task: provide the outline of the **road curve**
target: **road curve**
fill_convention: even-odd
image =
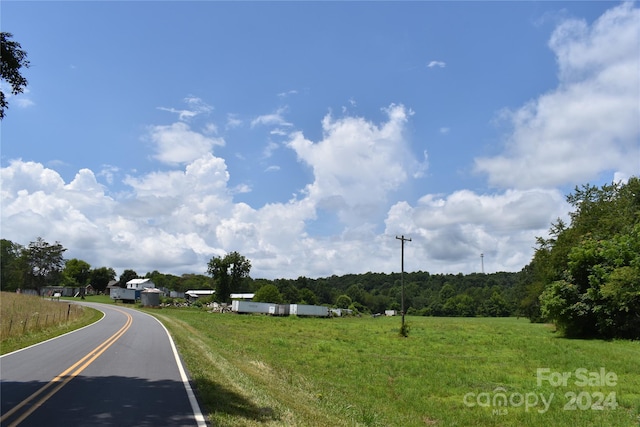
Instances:
[[[126,307],[92,303],[84,303],[106,314],[101,320],[87,327],[25,349],[0,357],[0,426],[7,426],[182,426],[194,426],[203,427],[207,425],[201,412],[171,338],[163,325],[152,316]]]

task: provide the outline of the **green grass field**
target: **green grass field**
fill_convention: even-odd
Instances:
[[[531,324],[526,319],[502,318],[451,318],[407,317],[411,327],[409,338],[399,338],[400,318],[375,318],[314,319],[218,314],[189,309],[147,310],[158,317],[171,331],[196,385],[200,397],[213,425],[228,426],[286,425],[313,426],[341,425],[384,426],[640,426],[640,343],[625,341],[569,340],[558,337],[548,325]],[[565,385],[552,384],[546,377],[556,381],[565,372],[570,373]],[[538,369],[545,369],[541,383],[537,381]],[[601,368],[605,368],[604,379],[600,375]]]
[[[623,341],[571,340],[558,337],[548,325],[531,324],[525,319],[501,318],[453,318],[407,317],[410,327],[409,338],[399,338],[400,318],[351,318],[315,319],[213,314],[197,309],[146,309],[168,327],[190,372],[205,411],[216,426],[551,426],[640,426],[640,342]],[[3,334],[0,350],[5,353],[60,334],[97,320],[101,313],[87,309],[81,319],[26,332],[16,337]],[[2,321],[6,323],[9,313],[44,312],[44,305],[27,312],[4,295],[1,300]],[[111,302],[107,297],[88,297],[86,301]]]

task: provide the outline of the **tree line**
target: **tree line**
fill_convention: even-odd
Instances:
[[[78,259],[64,259],[64,253],[67,249],[58,242],[51,244],[40,237],[24,246],[6,239],[0,239],[0,290],[13,292],[19,289],[33,289],[39,292],[44,286],[62,286],[76,288],[84,287],[91,285],[96,292],[101,293],[105,292],[108,285],[113,281],[116,286],[125,287],[129,280],[137,278],[149,278],[159,287],[184,292],[189,289],[206,289],[212,286],[211,277],[197,274],[185,274],[181,276],[160,273],[156,271],[150,272],[143,276],[139,275],[135,270],[125,269],[116,281],[117,275],[113,268],[105,266],[94,268],[86,261]]]
[[[207,274],[186,274],[179,276],[154,271],[141,275],[131,269],[124,270],[115,284],[124,287],[129,280],[136,278],[150,278],[157,287],[182,292],[192,289],[216,289],[215,300],[229,303],[231,293],[256,293],[256,300],[268,302],[328,305],[343,308],[349,308],[359,313],[380,313],[389,309],[400,310],[401,281],[399,273],[377,273],[353,274],[314,279],[305,277],[294,279],[254,279],[249,276],[251,262],[236,251],[221,257],[213,257],[208,264]],[[506,316],[517,314],[520,299],[518,273],[506,273],[458,275],[430,274],[426,272],[405,273],[405,304],[408,314],[442,316]],[[116,272],[110,267],[92,268],[88,262],[76,258],[65,260],[63,255],[66,249],[58,242],[51,244],[39,238],[25,246],[3,239],[1,243],[1,273],[0,286],[3,291],[14,291],[20,288],[40,289],[45,286],[57,286],[80,287],[90,285],[98,292],[104,292],[108,284],[116,279]]]
[[[550,228],[550,238],[538,238],[536,251],[532,261],[525,269],[526,294],[522,304],[523,312],[534,321],[551,321],[567,336],[575,337],[620,338],[640,339],[640,179],[633,177],[626,183],[613,183],[598,187],[591,185],[576,187],[572,194],[567,196],[567,200],[573,208],[569,224],[559,219]]]

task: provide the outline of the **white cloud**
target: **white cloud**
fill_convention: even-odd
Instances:
[[[103,165],[101,170],[98,172],[97,176],[105,178],[106,182],[110,185],[114,183],[114,177],[120,170],[117,166],[109,165]]]
[[[63,187],[64,182],[58,173],[50,169],[45,168],[42,164],[33,162],[24,162],[21,160],[13,160],[8,167],[1,169],[2,192],[3,197],[13,195],[20,191],[25,191],[29,193],[33,193],[38,191],[51,192],[55,191]]]
[[[274,129],[273,128],[270,132],[271,135],[285,136],[288,135],[288,132],[282,129],[278,128]]]
[[[419,165],[410,152],[404,135],[405,125],[411,113],[401,105],[393,105],[386,109],[388,121],[378,126],[361,118],[349,117],[335,120],[328,114],[322,122],[324,136],[322,141],[315,143],[306,139],[301,132],[295,133],[288,144],[296,153],[298,158],[313,169],[314,181],[306,187],[305,193],[314,203],[326,210],[333,211],[339,215],[342,221],[349,224],[372,220],[386,205],[387,195],[398,188],[414,172],[419,169]]]
[[[269,141],[265,147],[263,151],[263,157],[265,158],[269,158],[274,154],[272,153],[280,147],[281,146],[277,143],[272,141]]]
[[[3,79],[0,83],[0,90],[4,93],[6,101],[11,105],[14,105],[20,108],[28,108],[34,106],[35,102],[30,98],[31,92],[28,87],[22,87],[22,93],[14,94],[12,90],[12,86]]]
[[[277,96],[281,98],[284,98],[289,96],[298,94],[298,91],[296,90],[289,90],[289,91],[278,93]]]
[[[228,114],[227,117],[226,129],[231,129],[236,128],[242,125],[242,120],[238,118],[239,117],[235,114]]]
[[[252,189],[248,184],[240,184],[238,185],[232,189],[232,193],[235,194],[240,194],[249,193],[253,190]]]
[[[35,102],[31,99],[26,97],[20,96],[18,96],[14,101],[16,105],[20,108],[27,108],[31,107],[35,105]]]
[[[183,100],[187,105],[190,109],[179,109],[164,107],[158,107],[159,110],[170,112],[178,115],[179,120],[184,121],[190,120],[192,118],[202,114],[207,114],[213,110],[213,107],[207,104],[201,99],[193,96],[189,96]]]
[[[640,76],[637,72],[640,68],[640,10],[633,8],[633,3],[625,3],[606,12],[589,27],[584,21],[568,20],[558,26],[548,43],[556,55],[559,69],[559,84],[556,89],[539,97],[515,111],[507,111],[502,114],[511,122],[513,129],[508,139],[505,153],[494,157],[476,159],[476,171],[488,174],[490,184],[502,187],[532,188],[542,186],[573,185],[586,182],[604,172],[627,174],[636,173],[640,156]]]
[[[200,133],[193,131],[186,123],[180,122],[173,123],[175,124],[164,126],[165,125],[154,126],[149,129],[149,134],[148,138],[154,143],[156,153],[154,157],[161,162],[169,164],[184,164],[192,161],[211,151],[214,146],[223,146],[225,143],[224,139],[207,137]]]
[[[287,108],[279,108],[276,112],[269,114],[259,116],[254,119],[251,123],[251,127],[260,126],[258,125],[268,126],[272,125],[277,126],[291,127],[292,123],[287,122],[284,118],[284,114]]]
[[[491,271],[515,271],[529,263],[532,256],[536,236],[547,236],[549,225],[559,217],[565,217],[568,208],[561,193],[556,190],[535,189],[526,191],[509,190],[501,194],[479,195],[467,190],[457,191],[447,196],[425,195],[414,208],[405,202],[396,203],[389,211],[386,222],[386,235],[404,234],[411,237],[411,258],[423,261],[424,265],[414,265],[412,268],[451,273],[479,271],[479,254],[484,253],[486,262]]]
[[[442,61],[439,61],[433,60],[429,62],[427,66],[429,68],[436,68],[434,67],[440,68],[444,68],[446,67],[446,63]]]
[[[384,214],[387,208],[386,195],[404,182],[418,165],[409,152],[402,135],[410,112],[401,106],[391,106],[386,111],[389,119],[378,126],[361,118],[323,119],[325,138],[317,143],[295,138],[289,143],[302,160],[314,169],[315,177],[303,196],[284,203],[273,203],[257,208],[233,201],[233,195],[250,189],[244,185],[229,189],[229,175],[225,161],[208,152],[211,142],[185,146],[184,141],[203,141],[208,139],[182,123],[153,127],[159,159],[166,162],[178,159],[186,165],[168,170],[128,176],[122,181],[129,189],[111,198],[90,170],[82,169],[68,185],[54,170],[33,162],[14,161],[2,171],[2,211],[3,237],[25,244],[39,236],[49,241],[61,241],[69,250],[66,256],[84,259],[95,266],[108,265],[121,272],[124,268],[132,268],[142,274],[154,270],[177,273],[204,271],[211,256],[237,250],[252,259],[254,277],[290,277],[300,275],[316,276],[367,270],[388,270],[388,260],[379,258],[386,251],[375,246],[387,240],[385,236],[375,236],[373,224],[351,222],[350,217],[371,218],[368,209],[374,209]],[[340,209],[339,213],[351,226],[320,236],[309,236],[307,228],[317,217],[318,206],[331,210],[332,203]],[[109,182],[115,178],[117,169],[106,165],[100,173]],[[176,140],[181,148],[177,155],[164,144]],[[352,256],[343,257],[344,251],[354,252]],[[341,199],[349,202],[341,206]]]
[[[48,241],[59,241],[70,250],[66,256],[84,259],[95,266],[107,265],[121,271],[129,267],[142,274],[155,270],[177,274],[188,272],[203,273],[210,257],[237,250],[252,260],[252,277],[313,277],[371,271],[398,271],[399,247],[394,235],[405,234],[414,240],[407,245],[406,269],[442,272],[478,271],[478,253],[484,253],[487,271],[521,269],[530,259],[536,235],[544,235],[549,223],[566,211],[561,194],[552,190],[509,191],[496,195],[477,195],[464,189],[447,196],[426,195],[414,206],[401,201],[389,206],[379,199],[377,209],[386,210],[385,230],[380,234],[372,222],[350,222],[343,227],[315,236],[309,235],[309,227],[317,218],[318,209],[334,205],[346,213],[368,218],[339,197],[320,197],[333,193],[353,196],[358,203],[375,204],[375,197],[384,198],[386,190],[375,189],[386,179],[328,168],[324,158],[307,153],[317,169],[315,180],[305,197],[284,203],[271,203],[258,208],[232,201],[234,189],[228,189],[229,177],[224,160],[208,153],[183,168],[126,178],[125,182],[131,190],[115,199],[109,196],[90,170],[84,169],[67,185],[55,171],[33,162],[14,161],[1,170],[3,238],[26,244],[40,235]],[[398,133],[407,117],[390,110],[390,120],[377,127],[359,119],[325,120],[327,136],[320,144],[329,162],[344,152],[335,143],[338,137],[352,135],[354,147],[349,147],[361,172],[383,160],[402,164],[389,153],[397,151]],[[357,149],[365,139],[387,147],[372,158],[361,157]],[[324,187],[322,179],[333,179],[336,186]],[[360,188],[374,194],[355,195]],[[359,185],[350,181],[363,179]]]

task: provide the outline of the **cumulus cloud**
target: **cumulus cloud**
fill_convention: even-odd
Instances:
[[[396,190],[420,166],[409,151],[404,132],[406,123],[411,112],[401,105],[393,105],[386,109],[388,121],[379,125],[357,117],[347,117],[335,120],[328,114],[322,121],[324,139],[315,143],[305,138],[301,132],[295,133],[287,145],[297,153],[298,159],[313,168],[314,182],[306,187],[305,192],[308,197],[321,207],[338,213],[343,221],[348,223],[371,219],[370,214],[375,214],[390,192]]]
[[[477,171],[487,174],[491,184],[505,188],[516,186],[520,188],[548,187],[582,183],[604,172],[619,173],[628,175],[636,173],[640,156],[640,76],[637,72],[640,68],[640,11],[630,3],[625,3],[606,12],[590,26],[582,20],[566,20],[553,32],[549,44],[557,59],[559,84],[556,89],[539,97],[516,110],[503,112],[502,116],[514,127],[508,138],[505,153],[496,156],[476,159],[475,166]]]
[[[429,264],[425,269],[454,273],[461,271],[478,271],[478,257],[482,252],[493,265],[493,270],[513,271],[527,264],[531,259],[536,236],[546,236],[551,223],[560,217],[566,217],[568,207],[562,194],[556,190],[533,189],[524,191],[511,189],[500,194],[479,195],[467,190],[457,191],[447,196],[426,195],[414,207],[405,202],[399,202],[390,208],[386,221],[386,234],[406,234],[412,237],[412,256]]]
[[[183,122],[177,122],[171,125],[161,125],[149,127],[149,133],[148,138],[154,145],[156,153],[153,157],[164,163],[171,164],[181,164],[188,163],[211,151],[214,146],[223,146],[225,143],[224,139],[208,137],[198,132],[191,130],[189,126]]]
[[[484,253],[487,270],[517,270],[529,261],[536,236],[545,234],[549,224],[566,211],[562,196],[555,190],[511,190],[498,194],[478,195],[465,189],[446,195],[425,195],[413,206],[405,201],[391,201],[389,196],[423,167],[409,151],[404,134],[411,112],[401,105],[393,105],[385,109],[387,119],[378,124],[357,117],[323,118],[323,139],[313,143],[298,133],[288,143],[301,162],[313,170],[313,178],[300,195],[284,203],[268,203],[258,208],[234,200],[234,195],[250,189],[243,185],[229,187],[230,177],[225,160],[207,152],[180,167],[125,177],[123,182],[128,189],[112,197],[89,169],[83,169],[67,184],[57,172],[38,163],[15,160],[2,170],[2,211],[3,237],[25,244],[39,236],[51,241],[59,240],[70,249],[68,256],[84,259],[95,266],[108,265],[119,271],[129,267],[141,273],[156,270],[178,274],[186,272],[202,273],[210,257],[235,250],[252,259],[254,277],[296,277],[302,275],[313,277],[371,271],[398,271],[398,246],[394,236],[404,234],[414,239],[407,247],[407,270],[424,270],[442,272],[479,271],[479,254]],[[328,214],[337,216],[338,222],[318,234],[313,227]]]
[[[338,212],[345,221],[352,217],[371,218],[367,209],[375,208],[383,214],[388,206],[385,196],[407,180],[412,169],[419,166],[408,151],[402,132],[411,113],[401,105],[386,108],[387,120],[378,125],[360,118],[348,117],[336,120],[328,116],[323,119],[324,139],[316,144],[304,139],[301,134],[291,140],[288,146],[295,150],[302,162],[313,168],[315,177],[302,196],[285,203],[269,203],[259,208],[233,200],[234,194],[250,190],[245,186],[229,187],[229,174],[225,161],[208,151],[213,143],[202,134],[192,130],[184,123],[153,127],[159,160],[175,165],[172,169],[127,176],[122,181],[127,189],[112,197],[89,169],[80,170],[72,182],[66,183],[57,172],[38,163],[15,160],[2,170],[2,213],[3,237],[26,244],[39,236],[51,241],[60,240],[69,250],[68,256],[85,259],[94,266],[107,265],[119,271],[130,267],[142,273],[156,269],[165,272],[202,272],[211,256],[237,250],[252,259],[254,276],[285,277],[300,275],[316,276],[386,268],[388,260],[376,265],[370,261],[385,252],[374,246],[388,240],[373,233],[374,227],[352,222],[342,230],[331,230],[328,235],[310,236],[308,226],[318,219],[318,208]],[[119,169],[105,165],[100,173],[109,182],[115,180]],[[174,152],[168,141],[175,142],[180,149]],[[353,251],[353,256],[343,257],[344,250]]]

